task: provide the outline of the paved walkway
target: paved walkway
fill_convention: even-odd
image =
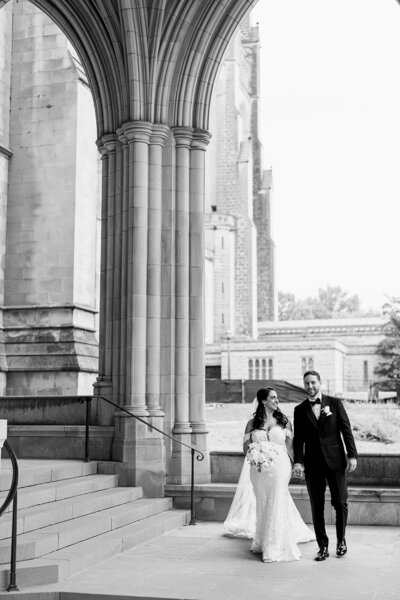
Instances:
[[[248,540],[230,538],[222,536],[222,523],[199,523],[195,526],[182,527],[104,562],[64,583],[45,589],[62,592],[51,597],[61,600],[99,600],[106,595],[112,595],[114,600],[147,598],[190,600],[311,600],[316,597],[320,600],[400,600],[400,527],[349,526],[347,536],[349,554],[341,559],[336,558],[333,547],[333,554],[323,564],[313,561],[316,549],[315,541],[302,545],[303,560],[287,563],[263,564],[258,556],[251,553]],[[335,540],[333,527],[328,527],[330,539]],[[9,594],[8,598],[19,595]],[[89,596],[81,596],[82,591]]]

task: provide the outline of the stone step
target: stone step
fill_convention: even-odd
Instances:
[[[190,518],[190,511],[169,509],[154,514],[150,514],[155,508],[159,499],[149,499],[135,502],[149,503],[147,510],[149,515],[137,521],[110,531],[98,536],[52,552],[43,557],[30,560],[24,560],[17,563],[17,583],[20,588],[56,583],[68,578],[92,566],[98,562],[125,551],[151,539],[188,523]],[[9,579],[9,565],[0,565],[0,590],[7,587]]]
[[[95,474],[82,477],[80,477],[27,487],[18,490],[18,510],[53,502],[68,498],[72,498],[106,489],[115,488],[118,484],[118,475],[103,475]],[[0,494],[0,504],[5,499],[6,493]],[[5,514],[12,511],[12,503],[6,511]]]
[[[18,461],[20,470],[18,487],[19,489],[35,485],[79,477],[97,473],[97,461],[91,461],[87,463],[77,460],[32,460],[22,459]],[[12,469],[10,460],[2,459],[1,464],[0,491],[8,492],[12,481]]]
[[[173,507],[171,498],[156,498],[154,499],[140,499],[129,502],[121,506],[117,506],[53,525],[19,535],[17,545],[17,560],[22,561],[40,557],[77,543],[100,535]],[[10,539],[2,539],[0,543],[0,564],[7,564],[10,559]]]
[[[53,501],[45,504],[32,505],[27,508],[21,508],[18,501],[17,531],[18,535],[58,523],[127,503],[142,498],[143,493],[141,487],[118,488],[113,485],[100,491],[92,491],[95,486],[103,488],[106,483],[101,475],[97,475],[96,480],[92,481],[90,492],[73,498],[69,497],[62,500]],[[0,521],[0,539],[10,538],[11,528],[12,512],[7,512]],[[25,500],[30,501],[29,495]]]

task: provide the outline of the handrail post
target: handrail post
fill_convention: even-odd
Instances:
[[[12,538],[11,549],[10,576],[10,580],[9,585],[7,589],[8,592],[13,591],[20,591],[16,583],[16,565],[17,543],[17,496],[18,494],[16,490],[13,502],[12,525],[12,533],[11,540]]]
[[[194,455],[195,451],[194,448],[191,448],[191,518],[189,524],[190,525],[196,525],[195,517],[194,496]]]

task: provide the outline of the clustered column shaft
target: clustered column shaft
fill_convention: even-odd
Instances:
[[[105,135],[98,144],[103,160],[103,178],[100,331],[100,381],[114,400],[138,416],[162,416],[163,412],[160,402],[161,390],[162,273],[163,195],[163,148],[169,131],[166,126],[144,122],[130,122],[122,126],[115,135]],[[186,127],[172,129],[174,145],[174,203],[173,210],[174,244],[171,265],[174,270],[174,287],[171,292],[174,309],[174,411],[174,434],[206,433],[204,412],[204,152],[210,136],[207,132]]]

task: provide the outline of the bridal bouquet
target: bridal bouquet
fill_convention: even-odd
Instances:
[[[276,445],[266,441],[262,441],[258,442],[250,443],[248,451],[246,455],[246,459],[250,465],[256,467],[257,471],[261,472],[269,469],[278,455],[279,451]]]

